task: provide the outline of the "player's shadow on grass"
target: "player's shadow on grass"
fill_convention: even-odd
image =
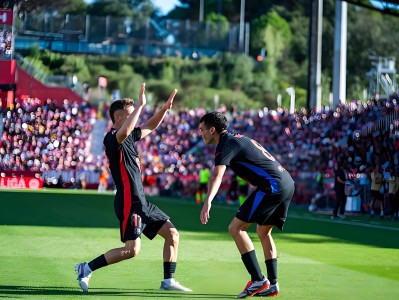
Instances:
[[[89,293],[85,294],[75,288],[66,287],[26,286],[18,286],[0,285],[0,298],[20,298],[27,295],[34,296],[67,296],[73,295],[80,296],[84,295],[91,296],[110,296],[129,297],[136,296],[134,297],[153,298],[155,297],[160,298],[183,299],[193,298],[191,299],[228,299],[235,298],[235,295],[219,294],[207,294],[172,292],[148,289],[128,289],[96,288],[91,289]]]
[[[0,204],[2,208],[0,211],[0,225],[50,226],[61,227],[100,228],[119,228],[119,224],[114,212],[114,195],[110,194],[89,194],[85,195],[77,194],[56,194],[51,191],[32,193],[19,193],[11,191],[0,191]],[[231,211],[214,209],[212,221],[205,227],[201,224],[199,217],[201,206],[197,205],[192,201],[180,199],[180,200],[165,198],[154,198],[148,197],[148,199],[156,204],[168,214],[173,222],[179,230],[196,231],[227,232],[227,227],[235,212]]]
[[[0,225],[13,225],[98,228],[114,228],[118,231],[119,225],[114,213],[113,202],[114,194],[89,194],[85,195],[70,193],[55,193],[51,191],[35,192],[17,192],[2,190],[0,196]],[[354,226],[350,224],[341,224],[337,222],[330,222],[326,215],[324,223],[307,218],[288,218],[285,228],[285,233],[305,235],[319,235],[337,239],[337,241],[355,243],[379,247],[395,249],[399,247],[399,241],[396,237],[398,231],[382,231],[378,228]],[[199,216],[202,207],[189,200],[165,198],[158,197],[154,198],[148,197],[148,199],[156,204],[170,216],[172,221],[180,231],[225,233],[217,236],[230,240],[227,228],[235,213],[235,209],[231,207],[219,207],[215,205],[212,212],[212,217],[206,226],[200,223]],[[309,238],[295,237],[298,242],[314,243],[329,242],[323,239],[317,240]],[[256,226],[252,226],[249,232],[255,233]],[[280,234],[277,230],[274,234]]]

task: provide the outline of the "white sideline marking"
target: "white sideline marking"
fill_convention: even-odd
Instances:
[[[351,221],[337,220],[325,219],[316,217],[297,215],[299,214],[288,212],[288,218],[292,218],[308,220],[330,223],[344,224],[362,227],[380,229],[395,231],[399,231],[399,227],[392,227],[388,226],[378,225],[363,223],[359,223],[359,221]],[[215,202],[212,207],[217,207],[220,209],[236,211],[239,207],[231,206],[225,206],[225,204]],[[200,212],[203,204],[199,205],[194,202],[183,202],[180,200],[168,199],[168,201],[174,203],[194,206],[198,206]]]
[[[378,225],[363,223],[358,223],[354,221],[336,220],[324,219],[313,217],[297,215],[298,214],[289,214],[288,217],[289,218],[303,219],[308,220],[324,222],[331,223],[344,224],[362,227],[372,228],[379,229],[390,230],[395,231],[399,231],[399,227],[392,227],[388,226]]]

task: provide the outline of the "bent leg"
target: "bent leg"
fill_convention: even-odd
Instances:
[[[164,238],[163,260],[166,262],[176,262],[177,260],[178,253],[179,239],[179,234],[177,230],[173,224],[169,221],[166,221],[163,226],[162,226],[158,232],[158,234]]]
[[[277,282],[277,251],[276,246],[271,234],[274,225],[257,225],[257,234],[261,241],[264,253],[265,262],[267,271],[268,279],[271,285],[274,285],[273,289],[277,289],[269,292],[277,293],[278,295],[278,286],[276,286]]]
[[[115,248],[110,250],[94,259],[88,263],[89,266],[92,272],[93,271],[111,264],[117,263],[123,260],[129,259],[133,257],[138,255],[141,247],[141,239],[137,238],[136,240],[130,240],[126,241],[125,246],[120,248]]]
[[[232,221],[229,226],[229,231],[232,236],[241,255],[242,260],[248,272],[251,276],[251,281],[263,281],[264,277],[261,270],[257,259],[256,254],[253,243],[248,234],[246,230],[250,227],[251,223],[247,223],[242,221],[235,217]]]
[[[257,225],[257,234],[259,238],[261,241],[262,246],[265,260],[276,258],[277,258],[277,249],[271,234],[273,227],[273,225]]]
[[[240,254],[243,254],[248,252],[254,250],[254,246],[246,230],[250,227],[251,223],[247,223],[242,221],[235,217],[232,221],[229,226],[229,231],[235,242]]]
[[[174,279],[174,275],[176,270],[177,262],[178,251],[179,241],[179,234],[177,230],[173,224],[168,220],[163,225],[157,233],[164,238],[163,259],[164,279],[161,283],[160,290],[171,290],[187,292],[192,292],[192,290],[182,285]]]
[[[124,260],[132,258],[138,255],[141,249],[141,239],[140,237],[135,240],[129,240],[125,242],[125,246],[120,248],[115,248],[110,250],[104,254],[106,260],[108,264],[112,264],[117,263]]]

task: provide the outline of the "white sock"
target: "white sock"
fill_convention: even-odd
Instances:
[[[165,279],[162,281],[166,284],[171,285],[169,284],[174,284],[175,283],[175,279],[173,278],[167,278],[169,279]]]
[[[84,266],[84,273],[87,274],[92,272],[91,268],[89,266],[87,262]]]

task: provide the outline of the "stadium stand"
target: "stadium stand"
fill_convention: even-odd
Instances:
[[[363,166],[370,167],[378,163],[389,163],[394,168],[399,168],[398,151],[398,139],[399,125],[397,95],[392,95],[388,100],[372,99],[365,103],[354,101],[336,108],[317,113],[307,110],[302,110],[290,115],[283,107],[273,111],[263,110],[249,110],[241,112],[233,109],[227,113],[231,123],[231,131],[251,136],[262,142],[283,164],[295,177],[299,187],[295,199],[297,203],[307,204],[314,195],[313,178],[322,164],[331,176],[338,160],[345,159],[348,165],[358,167]],[[3,131],[0,141],[0,168],[3,172],[28,171],[40,172],[44,178],[57,178],[59,173],[67,186],[71,184],[71,177],[75,180],[84,177],[89,187],[97,184],[101,168],[106,162],[101,143],[104,132],[111,127],[110,121],[98,119],[97,109],[88,104],[65,101],[62,106],[49,99],[44,102],[36,98],[17,99],[14,109],[5,109],[2,121]],[[159,192],[172,189],[177,176],[183,184],[181,194],[187,196],[194,195],[197,174],[204,164],[212,162],[213,149],[200,147],[202,140],[198,133],[198,119],[206,110],[199,108],[194,110],[174,111],[165,118],[156,135],[150,135],[139,143],[139,150],[142,154],[143,178],[145,183],[155,181]],[[148,118],[153,112],[146,111],[141,120]]]

